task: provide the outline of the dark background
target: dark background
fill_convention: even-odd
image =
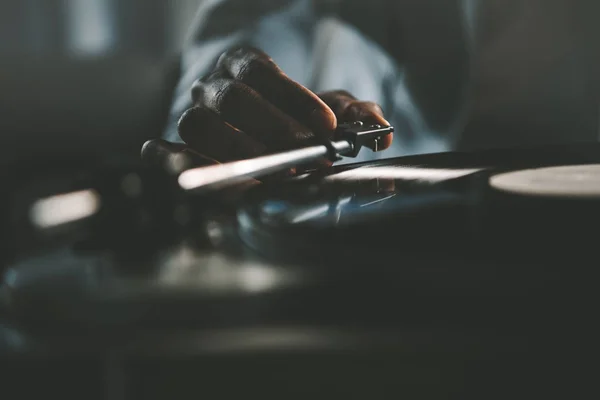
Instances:
[[[0,0],[0,155],[3,163],[61,154],[111,152],[136,154],[145,138],[159,136],[164,126],[173,87],[178,75],[178,54],[200,0]]]
[[[0,0],[0,163],[5,164],[47,157],[55,158],[75,154],[123,154],[136,155],[145,139],[159,136],[164,128],[173,90],[179,74],[179,54],[199,5],[205,0]],[[544,109],[543,97],[534,85],[530,91],[526,87],[515,96],[509,96],[508,106],[492,108],[491,116],[484,112],[476,118],[464,134],[466,148],[510,145],[529,135],[532,141],[596,140],[598,120],[597,89],[580,89],[590,93],[584,103],[570,102],[567,95],[563,96],[558,108],[551,104]],[[596,50],[598,2],[593,0],[578,0],[571,3],[578,22],[576,28],[587,53],[593,54],[592,69],[599,70],[600,61]],[[600,87],[597,76],[585,77],[588,87]],[[565,76],[551,74],[558,84],[571,85]],[[438,76],[425,69],[419,65],[419,72],[428,76]],[[423,3],[412,0],[406,3],[411,7]],[[439,79],[434,79],[430,86],[439,87]],[[489,96],[485,85],[479,95]],[[515,83],[509,72],[507,83]],[[248,6],[261,3],[248,0]],[[376,20],[372,15],[365,20]]]

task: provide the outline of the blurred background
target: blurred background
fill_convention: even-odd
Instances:
[[[143,139],[159,135],[164,127],[174,86],[178,76],[178,56],[184,39],[201,0],[0,0],[0,156],[5,163],[42,156],[46,153],[67,154],[74,150],[86,154],[100,150],[138,153]]]
[[[90,387],[96,389],[96,397],[104,396],[101,387],[108,386],[106,398],[126,398],[119,391],[125,385],[123,375],[130,374],[128,383],[144,393],[141,398],[179,398],[187,390],[216,392],[242,390],[260,392],[265,386],[265,377],[269,377],[273,392],[281,386],[297,391],[305,386],[316,387],[322,395],[322,387],[349,388],[356,394],[353,383],[364,387],[370,398],[382,398],[386,387],[364,378],[368,375],[394,385],[406,387],[420,398],[432,398],[431,392],[453,390],[469,377],[468,384],[485,382],[499,376],[501,383],[483,384],[496,394],[515,390],[507,374],[517,375],[537,390],[554,382],[565,382],[565,376],[548,378],[550,373],[561,374],[563,369],[579,375],[581,368],[570,370],[581,361],[562,360],[560,352],[590,354],[586,344],[595,342],[594,330],[587,328],[590,312],[584,304],[595,304],[586,297],[576,298],[568,305],[565,299],[571,294],[561,286],[549,295],[552,301],[543,296],[538,299],[536,288],[542,287],[539,271],[548,273],[548,269],[533,269],[530,273],[532,284],[530,304],[524,307],[528,300],[517,296],[507,305],[500,296],[489,301],[495,308],[478,299],[473,300],[465,294],[463,276],[472,273],[470,269],[450,278],[443,272],[441,276],[449,282],[419,280],[426,283],[413,292],[393,289],[401,300],[390,302],[392,321],[408,317],[410,326],[407,332],[389,341],[400,345],[393,351],[388,350],[387,335],[374,336],[383,350],[372,352],[370,342],[350,357],[327,359],[327,350],[324,357],[302,358],[304,347],[315,346],[316,352],[355,343],[335,335],[312,342],[311,330],[289,337],[300,342],[300,357],[287,367],[276,360],[261,362],[248,358],[243,350],[238,354],[234,347],[230,357],[202,358],[194,370],[178,357],[171,358],[169,351],[185,354],[186,346],[201,354],[204,345],[208,349],[213,341],[202,342],[192,335],[186,340],[177,339],[174,347],[159,335],[154,340],[165,344],[168,361],[160,357],[135,362],[123,361],[120,354],[101,353],[101,363],[84,365],[78,360],[62,368],[43,362],[33,369],[30,363],[23,363],[20,370],[11,365],[10,371],[28,376],[25,387],[35,390],[37,383],[30,376],[47,374],[52,386],[77,381],[88,393]],[[146,139],[159,136],[164,130],[180,70],[180,52],[200,4],[212,0],[0,0],[0,159],[3,166],[24,161],[20,165],[28,166],[28,160],[71,155],[127,154],[137,159],[142,144]],[[486,76],[504,96],[480,102],[481,118],[472,124],[470,138],[488,145],[494,139],[516,137],[527,131],[535,131],[539,137],[552,138],[551,132],[572,134],[569,138],[599,139],[600,129],[597,70],[597,41],[592,39],[600,37],[596,20],[600,4],[598,0],[575,0],[570,3],[578,6],[587,23],[576,27],[586,39],[585,51],[593,54],[594,74],[582,74],[589,68],[569,68],[579,61],[570,51],[560,58],[560,70],[569,72],[561,76],[552,69],[541,79],[536,67],[547,63],[535,54],[524,62],[501,64],[500,73]],[[368,293],[362,279],[355,283],[360,290],[355,292],[342,284],[341,293],[356,301],[358,306],[349,305],[338,294],[330,307],[321,307],[325,303],[298,302],[308,309],[291,307],[303,318],[311,315],[313,308],[326,314],[341,307],[341,318],[351,318],[355,309],[369,321],[375,314],[363,298],[370,301],[380,296],[355,296],[354,293]],[[551,17],[539,31],[533,22],[539,22],[539,15],[531,13],[518,23],[516,52],[508,54],[529,54],[533,43],[545,44],[550,33],[560,36],[560,28]],[[225,324],[255,322],[274,314],[277,326],[280,310],[290,305],[277,299],[267,305],[263,298],[257,297],[257,302],[224,317]],[[447,42],[438,43],[440,20],[430,19],[412,19],[411,27],[429,42],[429,48],[414,41],[412,52],[435,53],[426,51],[439,45],[448,50]],[[489,337],[475,338],[479,334],[472,327],[504,313],[508,321],[506,331],[516,334],[498,338],[495,329]],[[536,4],[565,3],[569,0],[481,0],[482,4]],[[475,279],[498,278],[499,286],[514,275],[493,268],[491,276],[478,264]],[[426,71],[417,63],[421,79],[428,81],[427,89],[438,90],[438,69]],[[520,337],[528,324],[535,324],[538,311],[542,320],[548,319],[548,324],[531,332],[531,344]],[[503,13],[492,10],[489,21],[491,28],[502,27],[501,18],[511,19],[510,10]],[[493,47],[491,53],[483,52],[482,62],[487,67],[505,59],[503,52],[496,54]],[[270,336],[260,332],[263,336],[257,343],[274,343],[275,347],[287,345],[287,336]],[[516,118],[507,122],[505,116],[530,106],[540,117],[527,124],[521,123],[531,119],[527,112],[516,113]],[[522,346],[532,344],[534,348],[530,363],[512,353],[522,351]],[[530,288],[517,263],[518,276],[515,294]],[[453,302],[437,294],[438,285],[460,295]],[[134,221],[145,229],[146,210],[141,207],[140,213],[131,213]],[[463,332],[462,321],[444,324],[452,318],[450,310],[469,319]],[[558,107],[546,107],[545,101],[537,108],[539,98],[559,99]],[[360,14],[360,21],[380,23],[379,15]],[[182,253],[180,263],[193,265],[198,261],[187,253]],[[426,0],[409,0],[409,6],[425,10]],[[262,0],[237,0],[251,7],[267,3]],[[489,86],[481,85],[478,100],[487,99]],[[162,352],[151,340],[135,344]],[[223,376],[236,376],[224,389],[220,383]],[[368,286],[388,276],[375,274],[374,279],[365,279]],[[181,268],[184,277],[192,276],[196,270]],[[307,293],[313,302],[322,301],[309,289]],[[138,237],[131,237],[132,242],[139,241],[145,251],[149,247]],[[514,295],[512,288],[499,287],[503,294]],[[570,382],[564,386],[570,391],[581,386]],[[522,82],[533,83],[513,95]],[[439,316],[440,329],[431,319],[431,314]],[[139,204],[128,201],[124,213]],[[242,330],[240,336],[233,335],[233,342],[249,334]],[[552,49],[561,53],[556,41],[550,41]],[[392,287],[395,281],[384,279],[384,287]],[[578,326],[570,321],[581,316],[583,323]],[[497,114],[499,104],[505,106],[506,113]],[[6,381],[18,385],[5,378],[3,383],[0,378],[0,388],[4,391]],[[387,301],[389,292],[381,290],[383,301]],[[369,7],[380,0],[363,0]],[[586,296],[595,291],[591,289],[578,291]],[[397,45],[395,35],[389,38],[389,44]],[[134,180],[129,186],[139,188],[139,181]],[[351,47],[348,53],[359,54],[355,47]],[[440,4],[451,4],[451,0],[438,0]],[[446,52],[438,52],[440,58],[447,59]],[[566,367],[554,371],[557,362]],[[379,315],[388,319],[387,308]],[[391,364],[380,362],[382,354]],[[532,58],[539,63],[525,66]],[[505,77],[517,76],[524,79],[510,80]],[[561,8],[555,8],[554,14],[560,16]],[[18,346],[30,346],[14,339]],[[574,47],[565,40],[564,48]],[[52,261],[42,260],[44,268]],[[426,275],[439,269],[426,269]],[[385,0],[397,5],[400,0]],[[42,299],[47,302],[46,292],[42,292]],[[550,279],[557,278],[550,269]],[[480,367],[485,360],[489,368]],[[575,267],[575,275],[583,273]],[[475,294],[485,287],[476,287]],[[530,87],[545,89],[537,92]],[[185,307],[180,315],[187,316]],[[500,325],[506,320],[500,315]],[[85,374],[87,380],[77,379]],[[124,314],[117,313],[116,321]],[[548,84],[561,81],[562,85]],[[564,321],[557,316],[568,316]]]
[[[180,51],[201,4],[212,0],[0,0],[0,161],[11,164],[20,159],[31,160],[45,155],[115,153],[137,156],[144,140],[163,133],[179,74]],[[352,11],[361,18],[351,24],[375,24],[379,31],[378,41],[384,48],[410,46],[406,51],[414,58],[408,73],[421,91],[421,102],[440,114],[427,123],[443,125],[460,113],[463,72],[466,61],[477,66],[479,81],[471,82],[474,107],[464,129],[457,124],[462,148],[503,147],[521,142],[532,143],[575,141],[596,141],[600,137],[597,65],[600,59],[595,45],[599,30],[595,17],[600,10],[598,1],[535,0],[527,1],[439,0],[428,2],[418,1],[368,0]],[[462,47],[462,27],[453,26],[451,15],[457,4],[486,6],[488,10],[480,31],[472,15],[466,30],[479,32],[471,54]],[[412,41],[404,42],[395,27],[387,27],[379,14],[365,14],[377,3],[412,11],[402,21]],[[239,0],[236,19],[249,18],[272,1]],[[305,71],[293,71],[295,57],[282,61],[273,55],[288,43],[282,40],[268,50],[293,78]],[[337,41],[338,59],[368,52]],[[355,87],[341,86],[362,98],[368,99],[360,89],[373,89],[366,81]],[[384,89],[391,92],[400,85],[401,77],[394,74]],[[406,103],[405,92],[399,90],[394,99],[399,107]],[[217,29],[228,29],[227,21],[216,21]],[[317,4],[342,4],[337,0],[319,0]],[[370,66],[382,64],[369,52]],[[406,133],[401,124],[391,115],[390,121]],[[414,150],[403,141],[402,149],[410,153]],[[427,132],[428,127],[416,126],[413,130]],[[564,17],[567,12],[573,14],[573,22]],[[434,145],[429,151],[443,151]],[[273,23],[272,33],[279,25]]]

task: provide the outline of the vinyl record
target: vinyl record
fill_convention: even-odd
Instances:
[[[403,329],[408,322],[423,325],[447,321],[481,324],[484,319],[496,326],[504,313],[504,325],[521,327],[541,312],[536,303],[531,311],[522,306],[526,295],[547,307],[550,320],[553,324],[557,307],[548,307],[547,294],[584,292],[581,284],[594,285],[590,265],[596,258],[581,256],[596,249],[595,238],[580,227],[598,227],[598,208],[595,202],[516,195],[489,186],[490,176],[517,170],[553,165],[580,165],[600,162],[598,146],[573,147],[422,155],[334,168],[279,183],[259,185],[245,195],[234,217],[214,220],[212,246],[202,247],[188,237],[174,247],[145,258],[124,260],[105,253],[87,258],[75,253],[73,263],[65,264],[62,252],[56,255],[58,263],[50,256],[11,267],[6,294],[13,312],[35,329],[57,328],[59,339],[72,328],[78,338],[86,338],[77,329],[127,327],[131,329],[224,328],[254,324],[288,324],[320,327],[334,323],[345,329],[357,324],[370,327],[396,325]],[[137,235],[130,239],[144,245]]]
[[[574,229],[575,223],[588,222],[595,214],[596,204],[578,204],[577,198],[589,198],[600,194],[600,146],[596,144],[574,145],[430,154],[396,158],[372,163],[346,165],[279,185],[258,187],[245,200],[238,213],[240,237],[246,244],[259,253],[297,259],[309,258],[313,263],[315,259],[348,257],[352,260],[379,256],[383,259],[400,254],[412,254],[422,258],[452,255],[489,257],[495,251],[500,258],[519,258],[518,253],[525,250],[536,257],[548,238],[561,245],[555,249],[567,249],[566,243],[577,245],[582,232]],[[561,195],[569,201],[547,201],[540,203],[539,194]],[[501,241],[505,251],[498,254],[496,250]]]

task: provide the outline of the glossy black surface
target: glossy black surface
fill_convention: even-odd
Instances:
[[[596,227],[597,201],[524,198],[491,190],[486,183],[490,173],[535,165],[594,163],[600,161],[600,148],[596,145],[573,147],[417,156],[358,166],[334,168],[274,186],[265,184],[248,192],[233,206],[211,199],[183,199],[167,195],[168,203],[160,199],[160,186],[152,186],[153,202],[129,199],[121,209],[93,222],[99,232],[90,243],[66,244],[8,265],[1,291],[0,351],[14,367],[8,377],[26,376],[30,363],[37,365],[42,357],[50,362],[34,374],[48,378],[46,387],[60,387],[59,392],[78,397],[86,390],[59,377],[66,373],[91,387],[106,389],[106,381],[133,398],[164,398],[165,394],[205,393],[229,396],[235,391],[210,382],[199,389],[198,376],[224,379],[256,388],[262,375],[279,376],[278,381],[262,387],[267,393],[290,393],[286,379],[302,376],[311,382],[302,387],[334,393],[372,393],[374,386],[414,397],[439,398],[452,392],[489,398],[503,391],[489,390],[508,380],[514,389],[519,381],[538,394],[552,392],[549,381],[586,375],[579,353],[591,354],[596,335],[593,323],[597,301],[594,235],[583,229]],[[143,205],[165,221],[173,204],[190,206],[188,224],[167,224],[169,229],[157,233],[120,216]],[[389,362],[404,378],[390,375]],[[277,360],[288,363],[287,374]],[[170,241],[160,239],[174,231]]]
[[[585,201],[524,198],[489,189],[487,177],[501,170],[551,164],[590,163],[600,160],[598,145],[415,156],[362,165],[337,167],[274,185],[263,184],[246,193],[235,205],[225,206],[216,199],[182,199],[173,195],[161,195],[161,186],[147,176],[152,185],[144,187],[151,200],[113,196],[103,212],[88,227],[85,241],[78,240],[56,252],[49,252],[13,263],[5,274],[4,292],[14,314],[35,320],[49,318],[69,324],[151,324],[210,325],[219,321],[208,317],[196,318],[190,310],[224,301],[248,305],[262,296],[328,298],[357,291],[395,295],[401,287],[404,295],[433,296],[450,295],[457,290],[473,295],[516,293],[564,285],[570,273],[563,266],[576,261],[585,273],[593,239],[585,228],[595,227],[599,204],[594,199]],[[101,193],[115,193],[111,179],[126,174],[117,169],[96,182]],[[175,206],[191,208],[185,225],[169,222]],[[295,315],[296,311],[285,311],[285,301],[268,303],[275,313]],[[139,225],[136,215],[143,210],[153,218]],[[309,311],[316,301],[306,302],[306,319],[317,315]],[[369,296],[375,309],[386,305]],[[351,313],[348,322],[361,323]]]
[[[413,256],[421,259],[442,256],[477,259],[487,263],[498,261],[522,262],[524,257],[552,262],[554,257],[571,255],[573,251],[589,251],[590,237],[587,232],[596,226],[600,213],[598,199],[555,198],[529,197],[500,191],[489,187],[489,177],[505,171],[553,165],[597,163],[600,159],[598,145],[501,150],[475,153],[453,153],[407,157],[370,164],[336,168],[318,177],[307,177],[299,182],[273,187],[259,187],[249,194],[237,216],[243,241],[261,253],[285,258],[292,254],[297,258],[314,256],[312,262],[322,259],[353,261],[367,254],[373,263],[387,264],[397,257]]]

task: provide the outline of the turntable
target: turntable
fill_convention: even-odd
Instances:
[[[109,376],[115,368],[128,376],[136,394],[145,398],[186,393],[218,393],[226,397],[243,390],[239,386],[224,387],[211,380],[222,377],[245,384],[246,391],[261,391],[260,376],[273,376],[270,394],[290,393],[290,376],[304,376],[306,393],[417,394],[434,399],[451,392],[488,397],[509,393],[522,383],[534,389],[533,394],[554,393],[562,386],[570,388],[580,350],[590,351],[596,332],[591,321],[596,301],[596,231],[600,214],[600,144],[588,144],[433,154],[334,167],[278,181],[252,185],[240,195],[222,197],[223,192],[183,191],[171,174],[137,166],[99,167],[61,183],[61,197],[54,196],[51,189],[20,185],[11,197],[14,208],[4,227],[20,227],[13,232],[14,251],[7,254],[2,292],[2,350],[10,361],[43,357],[60,360],[70,372],[83,359],[117,363],[100,369]],[[67,201],[48,215],[43,214],[52,200]],[[208,377],[202,389],[195,386],[194,373]],[[273,356],[290,361],[285,375]],[[54,364],[43,372],[56,377],[61,369]],[[508,384],[501,388],[494,386],[499,376]],[[133,365],[147,372],[142,380]],[[87,213],[73,211],[85,203]],[[395,368],[381,369],[388,362]]]

